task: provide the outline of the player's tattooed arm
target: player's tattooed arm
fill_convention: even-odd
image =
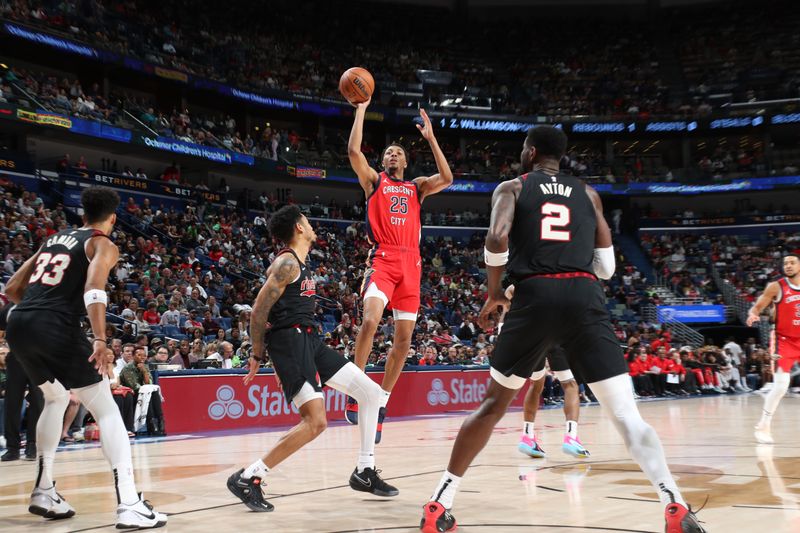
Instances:
[[[770,306],[781,297],[781,290],[780,285],[776,282],[770,282],[766,287],[764,291],[756,301],[749,311],[746,322],[749,327],[760,321],[760,316],[763,311]]]
[[[257,296],[250,316],[250,334],[253,358],[260,360],[264,359],[266,326],[271,309],[284,292],[286,287],[294,281],[300,272],[299,264],[293,255],[287,253],[278,257],[268,270],[268,277]]]

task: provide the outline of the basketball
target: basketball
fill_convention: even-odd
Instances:
[[[339,83],[339,90],[343,97],[353,105],[365,102],[372,96],[375,85],[373,76],[366,69],[359,67],[353,67],[344,72],[341,77]]]

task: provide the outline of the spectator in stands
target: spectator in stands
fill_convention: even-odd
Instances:
[[[156,352],[152,359],[152,362],[158,364],[169,364],[169,359],[170,359],[168,346],[161,345],[156,347]]]
[[[212,355],[209,359],[215,360],[220,362],[221,368],[226,369],[234,368],[234,350],[233,346],[230,342],[224,341],[218,345],[218,352]]]
[[[175,351],[169,362],[174,365],[179,365],[184,369],[190,369],[197,361],[199,359],[191,354],[191,346],[188,339],[180,339],[179,347]]]
[[[176,305],[172,300],[168,305],[168,310],[163,313],[160,320],[160,324],[163,326],[173,326],[178,327],[180,323],[181,313],[177,309]]]
[[[120,375],[119,381],[121,385],[129,388],[140,397],[138,402],[149,401],[147,409],[147,419],[148,433],[151,435],[164,435],[163,415],[161,407],[161,399],[159,390],[142,390],[145,385],[152,385],[152,379],[149,371],[146,365],[146,348],[142,347],[137,347],[134,352],[134,358],[132,362],[124,368]],[[148,393],[147,397],[140,396]]]
[[[158,312],[157,307],[157,302],[153,300],[147,303],[147,310],[143,314],[143,318],[149,326],[154,326],[160,324],[161,318]]]
[[[188,311],[188,317],[184,324],[184,328],[187,334],[191,334],[194,329],[199,329],[202,331],[203,328],[202,323],[197,317],[197,312],[194,308]]]
[[[194,338],[191,343],[191,347],[190,358],[194,358],[196,362],[197,361],[206,358],[206,346],[201,338]]]
[[[636,393],[642,397],[654,396],[655,392],[652,381],[649,376],[649,370],[650,370],[647,353],[641,350],[638,355],[634,355],[632,360],[629,364],[629,373],[633,380]]]

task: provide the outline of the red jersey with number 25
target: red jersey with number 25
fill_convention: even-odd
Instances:
[[[412,181],[404,181],[390,178],[385,172],[380,172],[378,181],[373,191],[367,199],[366,218],[368,235],[371,242],[380,245],[396,246],[418,250],[421,237],[421,207],[418,186]]]
[[[791,286],[786,278],[782,277],[778,281],[781,291],[781,297],[776,303],[776,334],[780,336],[794,338],[800,338],[800,288]]]

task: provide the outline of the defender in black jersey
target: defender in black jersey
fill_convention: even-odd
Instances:
[[[267,280],[257,296],[251,315],[250,333],[252,344],[252,355],[249,361],[249,374],[243,379],[247,385],[255,378],[267,349],[277,377],[287,397],[299,410],[301,422],[291,430],[261,459],[231,475],[227,483],[228,489],[250,509],[259,512],[270,512],[275,508],[264,499],[262,488],[267,472],[318,436],[326,427],[326,415],[321,386],[327,385],[353,397],[360,403],[359,428],[361,443],[357,467],[352,473],[349,482],[352,489],[385,497],[397,496],[399,491],[381,479],[375,467],[374,452],[381,389],[373,380],[337,352],[322,342],[315,332],[315,282],[304,262],[317,235],[297,206],[289,205],[275,213],[270,222],[270,233],[289,246],[277,254],[267,273]]]
[[[479,319],[482,328],[489,328],[498,309],[508,310],[491,361],[491,381],[481,407],[466,419],[455,441],[449,464],[424,511],[420,529],[429,533],[451,531],[457,527],[449,511],[462,476],[489,439],[493,430],[522,386],[552,348],[561,345],[570,364],[588,383],[600,403],[608,409],[629,450],[656,489],[664,506],[667,533],[700,532],[704,531],[683,499],[668,469],[659,439],[654,430],[642,420],[637,408],[622,351],[613,334],[602,288],[597,278],[609,279],[614,272],[614,256],[610,230],[605,220],[599,195],[579,179],[559,174],[559,163],[566,150],[567,140],[561,129],[540,125],[530,129],[523,146],[520,163],[527,173],[514,180],[499,184],[493,195],[490,227],[486,240],[485,256],[488,280],[488,297]],[[501,282],[506,266],[515,286],[513,303],[504,294]]]
[[[136,490],[127,431],[111,394],[108,378],[111,372],[105,333],[107,296],[105,290],[108,274],[117,261],[119,252],[108,236],[114,227],[119,198],[116,192],[102,187],[89,187],[81,196],[85,224],[82,228],[62,231],[49,237],[37,253],[24,263],[9,281],[6,290],[9,299],[16,304],[8,311],[6,334],[10,347],[28,376],[42,390],[45,404],[37,425],[38,473],[29,508],[30,512],[50,519],[72,517],[76,512],[55,490],[52,474],[55,453],[60,439],[63,419],[72,389],[101,427],[103,451],[113,469],[118,503],[116,524],[118,528],[151,528],[166,525],[167,516],[154,511]],[[80,319],[88,314],[94,337],[90,343],[80,326]]]

